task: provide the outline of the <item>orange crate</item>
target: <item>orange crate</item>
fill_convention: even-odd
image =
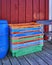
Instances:
[[[14,29],[19,28],[24,28],[33,27],[37,27],[42,26],[42,24],[38,24],[33,22],[34,23],[30,23],[20,24],[9,24],[10,27]]]

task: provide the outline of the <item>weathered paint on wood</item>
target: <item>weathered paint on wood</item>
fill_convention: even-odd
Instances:
[[[29,23],[36,20],[43,19],[48,19],[48,14],[49,10],[48,12],[49,7],[47,6],[49,6],[48,2],[50,1],[48,0],[22,0],[24,1],[18,0],[0,0],[0,15],[1,13],[0,18],[1,19],[7,19],[8,21],[8,23],[20,23],[25,22],[23,23],[28,22],[29,22]],[[43,16],[41,14],[42,12]],[[3,16],[1,16],[1,15],[2,15]],[[35,17],[34,18],[34,16],[35,16]]]
[[[11,1],[12,0],[6,0],[7,3],[6,4],[7,13],[6,17],[7,15],[6,20],[7,18],[9,24],[11,21],[10,22],[11,18],[11,11],[10,13],[11,9],[10,6],[11,8],[11,3],[10,5]]]
[[[46,43],[42,51],[40,52],[29,54],[24,56],[18,57],[13,57],[9,54],[8,53],[8,57],[7,55],[4,59],[0,59],[0,65],[52,65],[52,50],[46,46],[51,46],[52,46],[52,44],[48,43]],[[52,47],[51,47],[51,48],[52,48]]]
[[[1,8],[2,3],[1,2],[3,0],[0,0],[0,18],[1,20],[2,14],[2,8],[1,10],[2,6]]]
[[[26,22],[32,22],[32,0],[26,0]]]
[[[14,23],[12,24],[18,23],[22,23],[29,22],[29,23],[33,21],[39,20],[48,19],[49,15],[49,9],[48,11],[49,7],[49,0],[0,0],[0,19],[4,19],[8,20],[8,23]],[[49,28],[47,27],[49,26],[45,26],[45,28],[44,28],[46,32],[47,32]],[[47,40],[47,37],[46,38]]]
[[[40,0],[33,0],[33,20],[40,20]]]
[[[19,23],[21,23],[25,22],[25,0],[19,0]]]
[[[7,19],[7,14],[6,16],[7,12],[6,14],[7,10],[6,12],[6,5],[7,7],[6,2],[7,4],[6,0],[2,0],[1,3],[2,3],[1,7],[2,7],[1,11],[2,9],[2,17],[1,15],[2,19]]]
[[[40,20],[45,20],[46,16],[45,15],[46,12],[44,11],[46,11],[45,6],[45,0],[40,0]]]

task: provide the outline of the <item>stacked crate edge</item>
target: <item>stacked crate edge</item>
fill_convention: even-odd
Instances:
[[[26,25],[24,24],[9,24],[10,28],[11,36],[10,34],[11,42],[10,46],[11,44],[10,48],[10,52],[11,51],[13,56],[18,56],[16,57],[20,56],[34,52],[41,51],[43,46],[43,34],[44,36],[43,31],[43,25],[42,24],[38,24],[33,22],[33,23],[28,24],[30,23],[26,23]],[[30,50],[31,48],[31,52]],[[27,49],[28,49],[28,50],[27,51]]]

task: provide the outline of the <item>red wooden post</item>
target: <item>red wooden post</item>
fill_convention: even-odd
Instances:
[[[46,2],[46,7],[45,5],[46,9],[46,15],[45,19],[48,20],[49,18],[49,0],[45,0]],[[49,27],[47,26],[44,27],[45,32],[48,32],[49,31]],[[46,40],[49,38],[46,36],[45,39]]]

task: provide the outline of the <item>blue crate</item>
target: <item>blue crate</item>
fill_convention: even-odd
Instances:
[[[42,44],[43,44],[44,40],[36,40],[38,41],[28,42],[21,44],[14,44],[16,45],[12,44],[11,43],[11,48],[14,48],[12,49],[16,48],[25,47],[33,45]]]
[[[42,29],[43,27],[42,25],[41,27],[33,28],[22,28],[18,29],[20,28],[15,29],[11,29],[11,32],[24,32],[32,30],[32,31],[35,30],[44,30]]]
[[[25,32],[27,33],[17,34],[11,34],[11,37],[18,37],[29,36],[39,34],[44,34],[41,32]]]

